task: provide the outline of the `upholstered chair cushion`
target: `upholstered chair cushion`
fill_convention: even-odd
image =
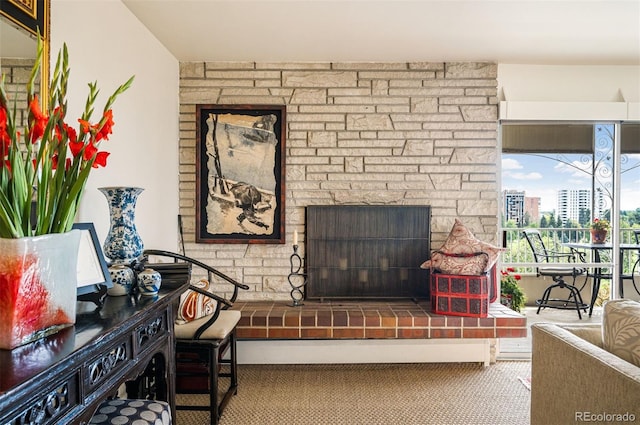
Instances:
[[[215,310],[217,304],[217,300],[190,289],[188,289],[181,295],[175,323],[181,325],[212,314]],[[210,282],[205,279],[201,279],[200,281],[192,284],[194,286],[205,291],[209,291]]]
[[[479,240],[473,234],[457,217],[446,241],[439,250],[432,252],[431,259],[424,262],[420,268],[429,268],[436,269],[446,274],[467,275],[480,275],[490,270],[497,261],[499,255],[504,249]],[[478,253],[483,253],[487,255],[473,255]]]
[[[95,424],[110,425],[114,424],[127,425],[171,425],[172,421],[170,407],[168,403],[161,401],[138,399],[115,399],[105,401],[100,405],[88,424]]]
[[[200,337],[200,339],[221,339],[226,337],[235,328],[241,317],[241,312],[236,310],[222,310],[215,321]],[[174,327],[176,339],[192,339],[194,336],[197,329],[209,320],[209,317],[203,317],[178,326],[177,322]]]
[[[627,361],[635,365],[640,367],[640,303],[630,300],[621,299],[607,301],[604,305],[602,328],[603,343],[606,350]]]

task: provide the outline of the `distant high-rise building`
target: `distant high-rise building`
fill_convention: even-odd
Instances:
[[[569,189],[563,189],[558,191],[557,196],[557,217],[565,224],[569,219],[579,223],[585,224],[591,219],[590,214],[592,202],[592,192],[588,189],[581,189],[577,190]],[[593,211],[595,216],[600,216],[602,212],[596,206],[603,205],[602,200],[603,194],[599,190],[596,194],[595,206]]]
[[[523,191],[511,190],[504,190],[503,195],[504,217],[505,221],[513,221],[519,226],[525,226],[530,222],[537,222],[540,218],[539,208],[540,204],[540,197],[525,197],[526,193]],[[525,222],[525,217],[528,216],[529,222]]]
[[[524,203],[525,197],[525,191],[509,190],[505,190],[503,193],[504,219],[506,221],[512,220],[519,226],[522,224],[524,215],[525,207]]]
[[[524,197],[524,213],[529,215],[531,222],[538,222],[540,219],[540,197]]]

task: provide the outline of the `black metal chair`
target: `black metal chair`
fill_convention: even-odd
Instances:
[[[620,291],[620,297],[624,299],[624,284],[625,280],[630,280],[636,292],[640,295],[640,291],[638,285],[640,285],[640,249],[638,249],[637,258],[632,267],[629,274],[621,274]],[[633,230],[636,244],[640,245],[640,229]]]
[[[250,289],[247,285],[238,282],[215,269],[197,260],[176,253],[159,250],[144,250],[143,257],[147,263],[150,256],[171,257],[175,263],[188,266],[190,279],[192,265],[205,269],[210,283],[219,282],[230,285],[231,296],[225,297],[209,292],[191,284],[188,288],[216,301],[213,313],[184,324],[174,324],[176,340],[176,394],[209,394],[209,405],[192,405],[176,404],[176,410],[209,411],[211,424],[218,424],[221,415],[233,395],[237,394],[238,379],[237,373],[236,327],[242,314],[238,311],[229,309],[235,301],[240,289]],[[163,274],[163,284],[172,279],[171,272],[174,268],[170,266],[163,269],[162,263],[149,265]],[[229,378],[229,385],[220,389],[220,378]]]
[[[581,310],[587,311],[589,305],[584,302],[581,295],[580,289],[575,286],[576,278],[587,273],[587,269],[569,263],[576,263],[576,255],[581,255],[576,252],[559,252],[547,250],[542,239],[540,232],[535,229],[525,229],[523,234],[532,250],[535,262],[541,265],[537,267],[537,276],[547,277],[551,277],[554,283],[546,288],[541,298],[535,301],[538,306],[537,314],[543,308],[572,309],[576,310],[580,319],[582,318],[581,314]],[[566,298],[551,298],[551,292],[555,289],[566,289],[569,293]],[[573,280],[569,284],[565,279],[570,277]],[[585,259],[580,258],[582,262]]]

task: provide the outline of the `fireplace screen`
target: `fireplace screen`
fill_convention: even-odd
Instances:
[[[430,206],[385,206],[337,205],[333,206],[308,206],[306,213],[306,263],[308,278],[306,289],[306,299],[343,298],[429,298],[428,270],[421,269],[420,265],[430,256]]]

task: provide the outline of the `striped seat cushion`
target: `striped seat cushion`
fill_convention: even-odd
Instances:
[[[203,334],[199,339],[223,339],[233,331],[241,317],[241,312],[236,310],[222,310],[216,320]],[[192,339],[194,336],[197,329],[205,323],[210,318],[204,317],[181,325],[176,324],[174,327],[176,339]]]

